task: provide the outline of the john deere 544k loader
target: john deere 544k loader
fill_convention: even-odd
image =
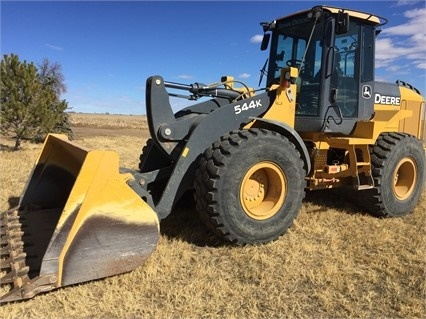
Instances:
[[[198,83],[188,85],[168,82],[158,75],[146,79],[146,109],[151,138],[147,142],[140,157],[139,172],[119,167],[118,157],[114,152],[84,150],[60,135],[49,135],[20,200],[19,206],[1,214],[1,283],[8,285],[0,298],[1,302],[24,299],[60,287],[130,271],[143,263],[155,248],[159,235],[159,220],[168,216],[176,203],[186,191],[192,190],[201,219],[218,235],[238,245],[269,242],[278,238],[291,225],[301,206],[305,189],[313,190],[349,186],[357,191],[366,209],[379,216],[402,216],[411,212],[421,196],[425,175],[424,125],[425,119],[425,102],[418,90],[402,81],[391,84],[374,81],[375,37],[386,20],[375,15],[334,7],[319,6],[262,24],[264,33],[263,50],[270,46],[269,59],[262,71],[262,76],[266,74],[266,86],[256,91],[244,86],[237,88],[232,77],[223,77],[219,83],[207,85]],[[188,99],[211,98],[173,113],[168,96],[181,96],[176,90],[186,90]]]

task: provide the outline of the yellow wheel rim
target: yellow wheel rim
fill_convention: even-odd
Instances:
[[[240,201],[246,214],[252,218],[258,220],[264,220],[273,216],[279,211],[283,204],[287,193],[287,182],[286,177],[282,169],[277,165],[271,162],[260,162],[251,167],[245,175],[242,181],[240,191]]]
[[[403,158],[398,164],[395,170],[393,178],[393,191],[395,196],[400,200],[405,200],[411,195],[414,190],[417,177],[417,168],[415,162],[410,158]]]

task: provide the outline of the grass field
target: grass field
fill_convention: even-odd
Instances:
[[[0,318],[394,318],[426,318],[426,196],[425,191],[413,213],[403,218],[379,219],[366,214],[349,199],[357,193],[343,195],[338,190],[312,192],[307,195],[297,220],[285,235],[275,242],[259,246],[235,247],[227,245],[210,233],[199,220],[191,205],[183,205],[161,222],[161,237],[157,248],[147,262],[130,273],[56,290],[27,301],[0,305]],[[137,168],[139,155],[148,135],[145,118],[141,116],[91,115],[72,114],[76,143],[88,148],[115,150],[119,153],[122,167]],[[13,146],[13,141],[1,138],[0,210],[9,209],[9,200],[19,196],[42,146],[24,143],[20,152],[9,151],[7,145]]]

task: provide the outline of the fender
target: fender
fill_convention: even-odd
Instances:
[[[305,144],[303,140],[296,130],[287,124],[282,122],[266,119],[255,117],[251,118],[257,121],[255,123],[252,127],[262,127],[269,128],[273,127],[273,130],[288,138],[295,146],[299,152],[304,163],[304,168],[307,176],[311,169],[311,165],[309,153]]]

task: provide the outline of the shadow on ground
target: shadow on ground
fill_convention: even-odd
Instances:
[[[311,191],[307,191],[304,201],[305,203],[309,203],[320,207],[318,211],[322,211],[326,208],[334,209],[339,211],[343,213],[354,215],[354,214],[369,215],[369,213],[362,209],[357,201],[360,194],[355,190],[349,188],[341,187],[343,188],[328,189]],[[317,212],[316,210],[309,212]]]
[[[201,220],[195,208],[192,192],[189,192],[184,195],[170,215],[161,221],[160,226],[160,231],[163,236],[182,240],[200,247],[221,247],[230,245],[228,242],[220,238],[209,229]]]
[[[206,246],[211,247],[223,247],[231,244],[226,241],[221,239],[202,222],[195,208],[195,204],[192,197],[192,193],[186,193],[176,207],[168,217],[161,221],[160,226],[161,234],[167,237],[178,239],[202,247]],[[343,214],[356,214],[369,215],[365,212],[356,204],[356,201],[352,196],[356,196],[357,192],[351,189],[330,189],[324,190],[308,191],[303,203],[307,203],[320,207],[317,209],[309,210],[307,214],[312,213],[323,212],[325,208],[334,209],[339,211]]]

